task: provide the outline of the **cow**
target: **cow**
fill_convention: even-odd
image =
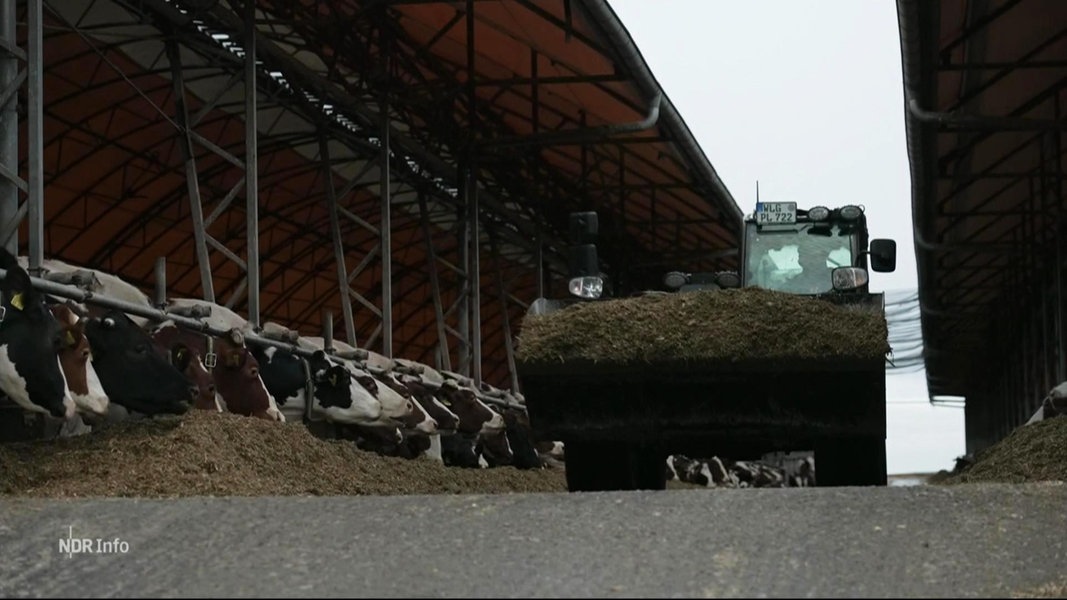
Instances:
[[[198,393],[197,387],[155,350],[150,336],[122,311],[112,309],[87,319],[85,332],[91,346],[94,366],[113,406],[117,404],[125,409],[147,415],[166,414],[182,414],[186,412]]]
[[[394,427],[404,428],[413,417],[415,406],[413,401],[404,397],[378,379],[368,368],[362,363],[357,362],[353,359],[336,356],[330,356],[331,360],[343,365],[348,369],[354,381],[377,400],[380,404],[382,425],[389,428]],[[312,336],[301,336],[298,342],[300,347],[317,351],[324,351],[324,338]]]
[[[58,357],[63,339],[60,325],[47,306],[43,295],[34,289],[30,276],[18,263],[17,258],[5,249],[0,249],[0,267],[7,272],[0,284],[0,313],[0,391],[25,410],[39,412],[65,419],[73,417],[76,407]]]
[[[442,463],[440,436],[449,436],[455,433],[459,423],[459,417],[436,398],[435,388],[427,384],[425,379],[403,372],[394,374],[397,382],[401,383],[415,402],[436,425],[436,432],[420,435],[407,434],[401,445],[397,447],[398,456],[412,458],[425,457]]]
[[[506,428],[506,434],[513,453],[512,466],[521,469],[539,469],[544,467],[543,461],[538,453],[527,413],[524,409],[511,407],[504,410],[503,415]]]
[[[488,467],[511,466],[514,461],[514,452],[509,439],[507,428],[478,435],[474,450],[477,454],[479,465],[484,468]]]
[[[57,259],[52,258],[42,260],[41,267],[46,273],[45,278],[67,284],[74,284],[87,291],[148,309],[153,309],[154,305],[147,295],[139,288],[114,275],[88,267],[73,265]],[[130,319],[139,327],[143,328],[148,325],[150,319],[134,314],[129,314]],[[86,278],[75,281],[70,279],[76,274],[84,274]],[[27,264],[27,257],[19,257],[20,263]],[[100,313],[94,311],[94,315]]]
[[[557,441],[537,441],[535,446],[542,465],[546,468],[554,468],[561,469],[565,468],[565,452],[563,442]]]
[[[166,311],[179,313],[188,312],[195,309],[209,310],[210,314],[201,318],[202,321],[217,330],[227,331],[235,328],[246,334],[255,332],[255,327],[246,319],[227,307],[200,299],[186,298],[169,298],[166,304]]]
[[[440,388],[438,397],[441,402],[459,417],[458,432],[473,435],[494,433],[505,429],[505,424],[502,416],[493,410],[479,398],[474,389],[463,380],[448,378]]]
[[[381,404],[372,394],[356,382],[351,371],[338,360],[330,357],[323,350],[316,350],[306,359],[287,349],[273,345],[252,343],[251,348],[261,366],[261,374],[265,383],[288,420],[309,425],[313,422],[328,421],[332,424],[357,424],[368,425],[384,423]],[[307,401],[309,391],[313,400],[309,408]],[[317,428],[331,431],[332,436],[332,428]]]
[[[478,446],[479,438],[483,436],[491,437],[498,435],[505,430],[504,418],[481,400],[467,379],[442,372],[447,377],[437,393],[440,401],[460,418],[456,433],[450,436],[442,437],[441,441],[443,462],[447,465],[474,468],[485,466],[486,462],[479,452]]]
[[[252,324],[232,310],[218,304],[197,299],[183,298],[169,298],[165,309],[177,313],[189,313],[195,309],[210,312],[205,316],[195,317],[216,330],[224,330],[225,334],[208,338],[212,341],[214,353],[218,356],[217,363],[212,372],[216,387],[226,410],[232,413],[275,421],[284,421],[285,417],[278,407],[276,399],[269,391],[262,378],[258,361],[246,344],[245,335],[254,331]],[[207,347],[202,347],[205,355]]]
[[[109,400],[93,364],[90,344],[85,334],[85,321],[68,303],[50,305],[49,309],[61,328],[61,343],[58,355],[60,364],[77,411],[85,415],[102,416],[107,415]]]
[[[773,466],[780,469],[785,480],[784,486],[791,487],[811,487],[816,485],[815,478],[815,464],[814,453],[810,451],[792,451],[788,452],[776,452],[765,454],[759,459],[760,463]]]
[[[447,435],[454,433],[459,425],[459,417],[439,400],[436,396],[435,389],[427,385],[423,379],[410,375],[401,375],[399,380],[408,390],[412,397],[437,424],[437,433]]]
[[[466,468],[479,468],[483,466],[480,456],[476,448],[478,440],[478,434],[461,431],[449,436],[440,437],[442,461],[446,466],[454,466]]]
[[[733,461],[730,470],[737,477],[740,487],[786,487],[786,478],[782,468],[773,466],[756,461]]]
[[[232,413],[260,418],[272,421],[284,422],[285,418],[277,406],[274,396],[268,391],[260,374],[259,362],[246,344],[244,335],[239,328],[231,328],[227,334],[204,339],[204,344],[210,339],[214,340],[217,363],[212,373],[219,394],[226,409]]]
[[[1046,395],[1038,409],[1024,425],[1028,425],[1057,416],[1067,414],[1067,380],[1056,386]]]
[[[732,488],[806,486],[814,485],[814,466],[812,457],[808,456],[790,461],[798,464],[794,473],[782,466],[769,464],[761,460],[747,461],[743,460],[737,461],[723,459],[714,456],[707,459],[692,459],[682,455],[668,456],[666,468],[668,478],[706,487],[728,487]]]
[[[427,414],[427,412],[415,398],[411,390],[392,373],[381,371],[371,371],[372,376],[387,388],[395,392],[412,406],[410,413],[401,418],[403,430],[418,435],[438,434],[438,425],[436,420]]]
[[[204,334],[179,327],[172,321],[167,320],[151,330],[150,334],[158,352],[165,357],[196,386],[198,391],[192,407],[197,409],[223,412],[223,403],[216,386],[214,377],[207,364],[216,365],[217,355],[207,356]]]

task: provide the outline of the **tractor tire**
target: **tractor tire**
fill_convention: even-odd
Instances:
[[[644,489],[661,490],[666,488],[666,477],[665,456],[651,449],[637,444],[614,442],[580,442],[571,440],[565,442],[566,454],[565,473],[569,491],[615,491]]]
[[[864,437],[824,440],[816,445],[815,454],[815,475],[816,485],[820,487],[837,486],[887,486],[886,448],[884,437]]]

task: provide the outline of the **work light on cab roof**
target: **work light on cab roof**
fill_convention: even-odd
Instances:
[[[571,212],[570,219],[569,276],[568,290],[573,295],[579,298],[593,300],[601,297],[604,287],[604,281],[601,275],[595,242],[598,231],[598,223],[597,212]]]

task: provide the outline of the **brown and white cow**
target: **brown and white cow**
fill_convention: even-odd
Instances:
[[[438,394],[438,398],[445,406],[459,417],[458,432],[476,435],[481,433],[490,434],[504,430],[506,426],[502,416],[491,408],[479,398],[475,389],[462,379],[448,378],[441,387]]]
[[[107,415],[109,400],[91,360],[92,356],[90,344],[85,334],[85,321],[69,304],[52,304],[50,309],[60,326],[61,342],[58,354],[60,364],[77,411],[83,414],[100,416]]]
[[[212,350],[217,357],[216,366],[210,367],[218,394],[224,407],[228,412],[275,421],[284,421],[285,417],[278,407],[276,400],[267,388],[260,373],[260,366],[257,359],[246,345],[245,334],[252,332],[254,328],[246,319],[230,309],[219,304],[191,298],[172,298],[167,300],[167,311],[186,312],[195,308],[209,311],[208,315],[199,319],[216,330],[225,330],[226,334],[204,338],[203,355],[208,356],[206,345],[210,338]]]
[[[275,421],[284,422],[285,418],[277,406],[275,399],[267,389],[260,374],[259,363],[246,344],[242,331],[234,327],[228,333],[214,338],[215,351],[218,356],[217,363],[212,372],[219,395],[227,410],[232,413]]]
[[[218,392],[214,377],[208,365],[216,366],[217,355],[207,353],[207,338],[205,334],[180,327],[168,320],[153,328],[150,333],[158,351],[165,357],[197,387],[197,393],[193,405],[196,409],[223,412],[223,400]]]

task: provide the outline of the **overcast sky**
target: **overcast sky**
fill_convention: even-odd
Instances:
[[[753,210],[758,179],[761,200],[796,201],[800,206],[858,204],[865,206],[871,236],[897,240],[897,272],[872,274],[872,289],[880,291],[917,288],[911,221],[911,190],[905,131],[899,35],[895,2],[866,0],[820,0],[816,3],[784,0],[608,0],[654,74],[744,213]],[[965,453],[962,409],[929,406],[924,373],[887,376],[887,457],[889,473],[931,472],[952,467],[954,458]]]

